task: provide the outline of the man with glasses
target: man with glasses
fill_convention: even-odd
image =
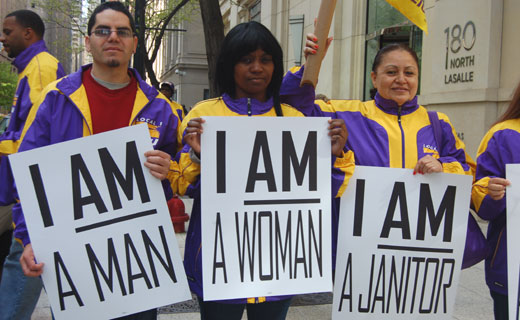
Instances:
[[[5,131],[0,137],[0,207],[0,211],[9,215],[7,219],[11,220],[11,206],[16,202],[13,187],[13,179],[7,155],[17,152],[25,122],[31,108],[38,98],[45,86],[65,75],[63,68],[56,58],[49,53],[43,39],[45,28],[43,21],[36,13],[28,10],[20,10],[9,13],[4,19],[0,39],[9,58],[14,58],[12,63],[18,72],[18,82],[13,102],[9,124]],[[37,278],[29,278],[24,276],[19,260],[23,250],[22,245],[13,238],[10,244],[9,253],[3,265],[2,276],[0,283],[0,319],[29,319],[39,298],[42,286],[41,279]]]
[[[121,2],[105,2],[98,6],[93,12],[88,22],[88,35],[85,39],[86,50],[93,56],[93,64],[84,66],[78,71],[47,87],[40,103],[32,109],[20,149],[22,151],[141,123],[147,123],[154,148],[165,152],[155,152],[153,156],[157,162],[169,164],[177,150],[177,134],[179,118],[167,99],[154,88],[145,83],[136,71],[128,67],[131,58],[136,49],[137,40],[133,18]],[[13,218],[16,224],[15,236],[21,239],[25,247],[20,261],[25,274],[29,276],[39,276],[43,271],[43,265],[35,263],[34,256],[20,205],[16,204],[13,209]],[[156,309],[125,317],[124,319],[156,319]],[[172,193],[167,180],[163,183],[167,197],[171,199]],[[57,124],[54,119],[60,119]]]

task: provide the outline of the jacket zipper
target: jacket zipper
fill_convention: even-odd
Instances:
[[[251,98],[248,98],[247,107],[247,112],[248,116],[252,116],[251,102]]]
[[[490,265],[491,268],[493,268],[495,260],[498,250],[501,240],[503,232],[505,227],[503,227],[499,235],[498,239],[493,255]]]
[[[402,168],[405,168],[405,146],[404,131],[402,125],[401,118],[401,114],[402,108],[400,105],[398,108],[398,115],[397,113],[398,119],[397,117],[399,127],[401,131],[402,147]]]

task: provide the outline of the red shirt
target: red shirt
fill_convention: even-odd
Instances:
[[[82,81],[85,88],[90,108],[93,129],[93,134],[95,134],[120,128],[125,127],[129,125],[137,91],[137,81],[130,71],[129,74],[131,79],[130,82],[126,87],[119,89],[111,90],[99,84],[91,75],[91,67],[82,74]]]

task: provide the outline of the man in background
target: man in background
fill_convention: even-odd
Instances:
[[[160,92],[165,96],[171,101],[174,93],[174,84],[170,82],[163,82],[160,86]]]
[[[49,53],[43,40],[45,29],[42,19],[34,12],[27,10],[19,10],[8,14],[4,19],[0,39],[9,58],[14,58],[12,63],[18,72],[18,81],[13,103],[9,125],[6,130],[0,137],[0,206],[11,206],[16,202],[13,187],[13,179],[7,155],[17,153],[21,138],[22,132],[28,115],[31,108],[47,85],[65,75],[63,68],[56,58]],[[23,273],[19,260],[23,250],[23,246],[13,238],[9,254],[4,262],[2,276],[0,283],[0,319],[29,319],[39,298],[42,286],[41,278],[27,278]]]
[[[169,99],[172,105],[172,108],[176,109],[176,111],[181,121],[183,120],[186,113],[184,106],[181,105],[172,99],[174,92],[174,84],[171,82],[163,82],[160,87],[160,91],[165,97]]]

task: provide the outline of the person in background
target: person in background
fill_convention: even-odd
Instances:
[[[316,99],[314,87],[310,85],[300,86],[304,68],[295,68],[285,75],[281,91],[282,101],[291,104],[308,116],[325,116],[343,119],[347,128],[348,137],[344,148],[355,153],[355,165],[414,169],[413,174],[429,174],[440,172],[473,175],[474,162],[465,151],[465,145],[457,136],[453,127],[445,114],[437,112],[438,121],[442,132],[442,142],[439,146],[435,140],[434,130],[427,110],[418,104],[417,92],[419,79],[419,61],[414,51],[404,44],[390,44],[380,49],[373,62],[371,76],[374,99],[364,102],[357,100],[333,100],[325,101]],[[335,260],[335,249],[337,241],[340,198],[333,202],[333,257]],[[314,34],[308,34],[304,55],[316,54],[318,47],[317,40]],[[330,37],[325,45],[325,51],[332,41]]]
[[[117,0],[100,4],[93,12],[88,21],[88,34],[85,39],[85,48],[92,54],[93,64],[83,66],[80,70],[48,86],[39,101],[31,110],[19,150],[23,151],[142,123],[147,123],[154,150],[145,153],[147,159],[144,165],[149,168],[152,175],[161,180],[166,179],[170,165],[170,159],[177,153],[177,132],[180,121],[176,111],[168,100],[154,88],[148,85],[135,70],[127,67],[137,47],[137,38],[134,20],[127,8]],[[31,242],[27,231],[21,206],[18,202],[13,209],[13,219],[16,224],[15,235],[24,244],[24,251],[20,260],[25,275],[35,277],[42,274],[44,266],[40,263],[35,263]],[[123,319],[156,319],[156,309],[123,317]],[[163,181],[167,200],[173,196],[168,180]],[[58,124],[53,119],[61,119]]]
[[[493,300],[495,320],[509,320],[508,309],[507,250],[506,215],[506,187],[510,185],[510,181],[506,179],[506,164],[520,163],[520,155],[518,151],[520,147],[520,83],[508,108],[504,113],[485,135],[480,144],[477,154],[476,181],[473,186],[472,193],[472,201],[479,216],[483,219],[489,221],[487,232],[487,240],[493,251],[491,255],[486,258],[485,265],[485,272],[486,282],[490,290],[490,294]]]
[[[16,201],[13,186],[14,182],[7,155],[17,152],[21,139],[22,131],[26,122],[29,111],[39,97],[45,86],[66,75],[63,68],[56,58],[49,53],[43,39],[45,28],[43,21],[36,13],[28,10],[19,10],[10,13],[4,18],[0,40],[9,57],[14,59],[12,63],[18,72],[18,81],[13,103],[9,125],[6,130],[0,137],[0,206],[12,206]],[[31,278],[24,276],[19,260],[23,250],[22,244],[12,238],[9,253],[3,265],[2,277],[0,281],[0,319],[29,319],[39,298],[42,286],[41,278]]]
[[[171,101],[172,105],[172,106],[176,111],[181,121],[183,120],[186,113],[184,106],[181,105],[176,102],[172,99],[174,92],[174,84],[171,82],[163,82],[160,87],[160,92],[167,98]]]
[[[201,117],[208,116],[278,116],[301,117],[302,113],[288,105],[280,103],[279,91],[283,76],[283,56],[281,47],[268,29],[259,23],[253,21],[236,25],[226,36],[222,44],[218,59],[216,74],[216,84],[221,96],[217,98],[203,101],[194,106],[182,123],[179,140],[184,141],[184,147],[177,157],[181,175],[178,179],[178,193],[194,197],[194,203],[186,241],[184,264],[190,287],[197,296],[202,320],[240,320],[246,308],[249,320],[262,319],[278,320],[285,319],[291,300],[291,296],[275,296],[217,301],[205,301],[202,282],[201,231],[200,165],[200,139],[204,121]],[[346,184],[348,174],[353,172],[353,159],[351,153],[343,154],[343,147],[346,137],[343,121],[330,120],[329,132],[332,142],[332,152],[335,160],[332,178],[333,184],[333,191],[340,195]]]
[[[167,98],[171,101],[174,93],[174,84],[171,82],[163,82],[160,86],[160,92]]]

